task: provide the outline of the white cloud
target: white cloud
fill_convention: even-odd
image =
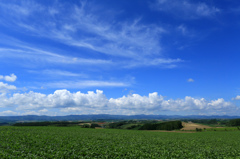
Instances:
[[[79,88],[96,87],[121,87],[128,86],[132,83],[128,82],[124,82],[112,81],[107,81],[91,80],[83,80],[79,81],[63,81],[51,82],[44,84],[44,87],[51,88]]]
[[[151,3],[151,8],[155,9],[156,10],[161,11],[172,14],[181,18],[189,19],[193,19],[203,17],[211,17],[215,15],[220,12],[220,9],[214,6],[210,6],[205,3],[201,2],[195,2],[195,3],[189,0],[181,0],[183,1],[175,0],[156,0],[156,2],[152,4]]]
[[[156,93],[150,93],[149,96],[141,96],[137,94],[133,94],[133,95],[116,99],[110,99],[109,102],[118,107],[125,109],[134,109],[139,110],[137,109],[143,110],[145,109],[151,112],[157,111],[158,112],[166,111],[179,112],[183,111],[196,112],[208,111],[209,115],[210,114],[216,110],[219,111],[224,111],[228,108],[232,109],[236,109],[233,104],[229,102],[225,102],[223,99],[219,99],[211,101],[207,101],[203,98],[199,99],[191,98],[193,97],[186,96],[185,99],[180,99],[172,100],[174,99],[164,100],[163,96],[157,96],[159,95],[155,92]]]
[[[43,74],[48,74],[56,76],[70,76],[75,77],[82,76],[80,77],[86,76],[86,75],[74,73],[66,71],[58,70],[51,70],[47,69],[49,70],[45,70],[44,69]]]
[[[57,90],[52,94],[44,94],[32,92],[22,94],[16,93],[9,97],[3,94],[0,97],[2,102],[0,105],[2,107],[16,107],[16,110],[21,111],[27,111],[29,114],[33,111],[38,114],[51,113],[48,112],[48,108],[58,109],[62,112],[69,114],[99,114],[103,113],[114,114],[163,114],[166,112],[170,112],[178,114],[189,114],[187,113],[195,114],[204,113],[209,115],[214,114],[222,115],[226,113],[229,115],[235,115],[239,112],[239,108],[231,102],[228,102],[221,98],[214,100],[208,101],[203,98],[199,99],[187,96],[183,99],[166,99],[162,96],[157,93],[158,92],[151,93],[147,96],[142,96],[138,94],[134,94],[117,98],[112,98],[108,99],[100,89],[95,92],[90,91],[86,93],[76,92],[77,93],[72,93],[66,90]]]
[[[32,92],[32,91],[28,93],[22,94],[18,93],[14,94],[10,99],[9,97],[9,103],[11,103],[14,105],[18,105],[17,109],[19,110],[24,109],[28,110],[29,109],[51,108],[57,107],[58,108],[72,107],[76,106],[81,107],[89,107],[93,109],[95,108],[99,108],[104,107],[107,103],[107,99],[101,90],[97,90],[95,94],[94,92],[90,91],[86,94],[80,92],[72,93],[66,90],[57,90],[52,94],[46,95],[44,94]]]
[[[212,109],[216,109],[217,110],[225,108],[230,108],[228,107],[232,108],[230,107],[234,105],[230,102],[224,102],[226,101],[222,98],[220,98],[216,100],[212,100],[212,101],[208,103],[208,106],[211,106]]]
[[[10,110],[8,110],[0,112],[0,116],[14,116],[29,115],[49,115],[46,113],[48,113],[48,110],[47,109],[43,109],[38,111],[27,110],[22,112],[18,112]],[[54,115],[52,114],[48,114],[50,115]]]
[[[137,61],[132,61],[128,64],[125,64],[124,67],[125,68],[139,67],[142,66],[160,66],[164,68],[172,68],[177,67],[177,63],[183,62],[183,60],[179,59],[168,59],[160,58],[157,58],[153,59],[144,59]]]
[[[0,7],[2,8],[2,12],[6,14],[8,14],[12,17],[20,18],[23,17],[27,17],[31,15],[33,13],[39,12],[43,10],[42,6],[32,1],[23,1],[19,3],[13,3],[15,2],[11,3],[0,3]],[[7,11],[12,10],[12,12],[10,13]],[[21,6],[24,5],[24,7]]]
[[[238,95],[234,98],[231,99],[233,100],[240,100],[240,95]]]
[[[25,112],[20,115],[42,115],[38,112],[34,111],[25,111]]]
[[[8,111],[4,111],[0,112],[0,116],[6,116],[17,115],[21,115],[17,112],[12,111],[10,110],[6,110]]]
[[[6,14],[9,12],[19,12],[17,11],[12,11],[11,7],[4,7],[4,4],[0,5],[7,19],[4,18],[0,23],[13,27],[22,28],[21,32],[25,30],[27,34],[31,33],[32,35],[51,39],[58,42],[82,49],[85,48],[93,51],[99,54],[107,55],[108,58],[100,59],[82,58],[78,55],[75,57],[69,57],[52,54],[42,50],[30,48],[20,49],[21,52],[29,56],[33,52],[35,52],[47,55],[49,57],[36,58],[37,61],[41,60],[54,62],[71,63],[75,64],[79,63],[84,65],[88,64],[111,65],[115,64],[116,66],[126,68],[142,66],[156,66],[156,65],[167,68],[172,68],[177,66],[178,62],[182,62],[182,60],[176,59],[166,59],[162,58],[161,35],[166,31],[162,27],[154,25],[145,25],[141,22],[141,18],[120,22],[116,22],[114,18],[114,10],[111,15],[112,19],[108,14],[108,18],[101,18],[111,11],[106,12],[106,8],[101,12],[94,12],[93,4],[90,2],[83,3],[79,6],[68,4],[68,7],[63,7],[63,5],[57,2],[49,7],[46,7],[34,2],[33,7],[28,10],[30,4],[24,2],[17,4],[9,3],[7,6],[13,5],[14,6],[28,11],[28,15],[21,12],[18,14]],[[13,55],[17,54],[13,52],[20,51],[19,50],[12,50]],[[87,56],[92,57],[91,53],[86,53]],[[36,18],[36,16],[41,16],[41,18]],[[8,52],[5,56],[10,56]],[[10,21],[12,22],[6,22],[3,20]]]
[[[194,79],[190,78],[186,81],[190,82],[194,82]]]
[[[146,55],[158,54],[162,51],[159,42],[159,38],[164,29],[156,26],[149,26],[141,25],[139,18],[131,22],[115,23],[105,22],[101,20],[95,15],[89,13],[85,7],[79,8],[75,7],[75,17],[72,17],[72,24],[75,28],[77,30],[87,29],[90,33],[95,35],[97,37],[89,39],[88,37],[75,38],[77,37],[70,37],[70,41],[65,37],[61,36],[61,40],[63,40],[71,45],[79,46],[82,47],[86,47],[93,50],[98,51],[102,53],[114,56],[118,56],[132,58],[140,58]],[[65,31],[66,34],[69,35],[68,31]],[[59,34],[62,35],[62,33]]]
[[[79,77],[86,78],[87,76],[88,75],[84,74],[75,73],[67,71],[55,69],[47,69],[45,70],[40,71],[36,71],[30,70],[29,72],[31,73],[42,74],[57,77],[55,76],[59,76],[74,77]]]
[[[3,93],[8,92],[10,90],[16,90],[17,89],[16,86],[12,85],[8,85],[7,83],[0,82],[0,92]]]
[[[1,57],[3,58],[8,57],[15,59],[29,60],[30,65],[32,63],[33,65],[46,63],[51,64],[63,64],[86,65],[93,65],[98,66],[111,65],[113,64],[111,60],[98,59],[90,58],[80,58],[74,57],[58,54],[54,52],[46,51],[32,47],[29,47],[24,45],[20,45],[16,43],[15,44],[16,46],[14,47],[18,47],[17,49],[13,49],[3,48],[0,49],[0,53],[3,53],[0,55],[0,59]]]
[[[41,113],[45,113],[49,111],[47,109],[43,109],[38,111]]]
[[[183,25],[181,25],[176,28],[184,35],[187,33],[187,28]]]
[[[6,76],[0,75],[0,80],[2,80],[2,79],[9,82],[13,82],[16,81],[17,77],[16,75],[12,74],[9,76],[8,75]]]
[[[26,110],[23,112],[18,114],[23,115],[51,115],[51,116],[54,114],[48,114],[48,110],[47,109],[43,109],[41,110],[35,110],[37,111],[31,110]]]

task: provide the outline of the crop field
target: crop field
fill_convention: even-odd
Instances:
[[[180,129],[183,130],[196,130],[196,128],[204,129],[205,128],[212,128],[212,127],[200,124],[192,123],[190,123],[182,122],[182,124],[184,128]]]
[[[73,127],[9,127],[0,127],[0,158],[80,158],[240,158],[240,131],[225,131],[190,133],[178,133],[158,132],[154,132],[134,130],[97,129]]]

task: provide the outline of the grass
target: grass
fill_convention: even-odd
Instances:
[[[129,130],[99,129],[91,129],[75,127],[12,127],[0,127],[0,158],[240,158],[240,131],[213,131],[197,133],[178,133],[156,132]]]
[[[218,127],[220,128],[216,127],[212,127],[214,128],[209,128],[205,130],[210,131],[239,131],[239,134],[240,132],[237,127]]]

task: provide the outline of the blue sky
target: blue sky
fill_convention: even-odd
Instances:
[[[119,1],[105,0],[99,1],[95,0],[65,1],[61,0],[51,1],[46,0],[38,1],[13,1],[1,0],[0,5],[0,105],[0,115],[26,115],[30,114],[43,115],[97,114],[122,114],[127,115],[138,114],[187,115],[238,115],[240,111],[240,90],[239,59],[240,23],[239,19],[240,13],[240,2],[225,0],[220,1],[214,0],[207,1],[187,0],[123,0]]]

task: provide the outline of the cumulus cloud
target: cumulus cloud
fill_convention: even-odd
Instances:
[[[240,95],[238,95],[234,98],[231,99],[233,100],[240,100]]]
[[[17,112],[12,111],[10,110],[6,110],[8,111],[4,111],[0,112],[0,116],[6,116],[17,115],[21,115]]]
[[[43,109],[38,111],[41,113],[45,113],[49,111],[47,109]]]
[[[103,107],[107,105],[107,99],[101,90],[97,90],[95,94],[94,92],[90,91],[86,94],[80,92],[72,93],[64,89],[65,90],[57,90],[52,94],[47,95],[31,91],[28,93],[20,94],[22,93],[17,93],[13,94],[13,96],[7,99],[5,99],[6,103],[4,104],[9,105],[13,105],[11,106],[18,105],[17,109],[19,110],[24,109],[32,109],[51,108],[55,108],[76,107],[74,106],[82,107],[99,108]]]
[[[97,114],[105,113],[112,114],[164,114],[166,111],[176,113],[176,114],[187,113],[195,114],[204,113],[209,115],[214,114],[219,114],[221,115],[227,113],[231,115],[239,112],[239,108],[236,105],[221,98],[214,100],[209,101],[203,98],[199,99],[187,96],[183,99],[166,99],[161,95],[156,92],[147,94],[149,96],[142,96],[138,94],[133,94],[125,96],[118,98],[112,98],[108,99],[101,90],[96,90],[96,92],[90,91],[86,93],[79,92],[71,93],[70,91],[63,89],[65,90],[57,90],[52,94],[48,94],[48,95],[40,93],[32,92],[22,94],[16,93],[9,97],[3,94],[0,97],[1,102],[0,105],[2,107],[16,107],[16,110],[30,112],[34,111],[39,114],[43,114],[48,112],[48,109],[58,109],[62,112],[69,114]],[[34,110],[39,110],[37,112]]]
[[[11,74],[9,77],[8,75],[6,76],[0,75],[0,80],[4,80],[9,82],[13,82],[16,81],[17,77],[15,74]]]
[[[7,83],[0,82],[0,92],[2,93],[6,92],[10,90],[16,90],[17,89],[16,86],[12,85],[8,85]]]
[[[186,81],[190,82],[194,82],[194,79],[190,78]]]
[[[0,112],[0,116],[14,116],[27,115],[54,115],[52,114],[47,114],[48,112],[48,110],[47,109],[44,109],[35,111],[31,110],[27,110],[23,112],[18,112],[10,110],[8,110]]]

